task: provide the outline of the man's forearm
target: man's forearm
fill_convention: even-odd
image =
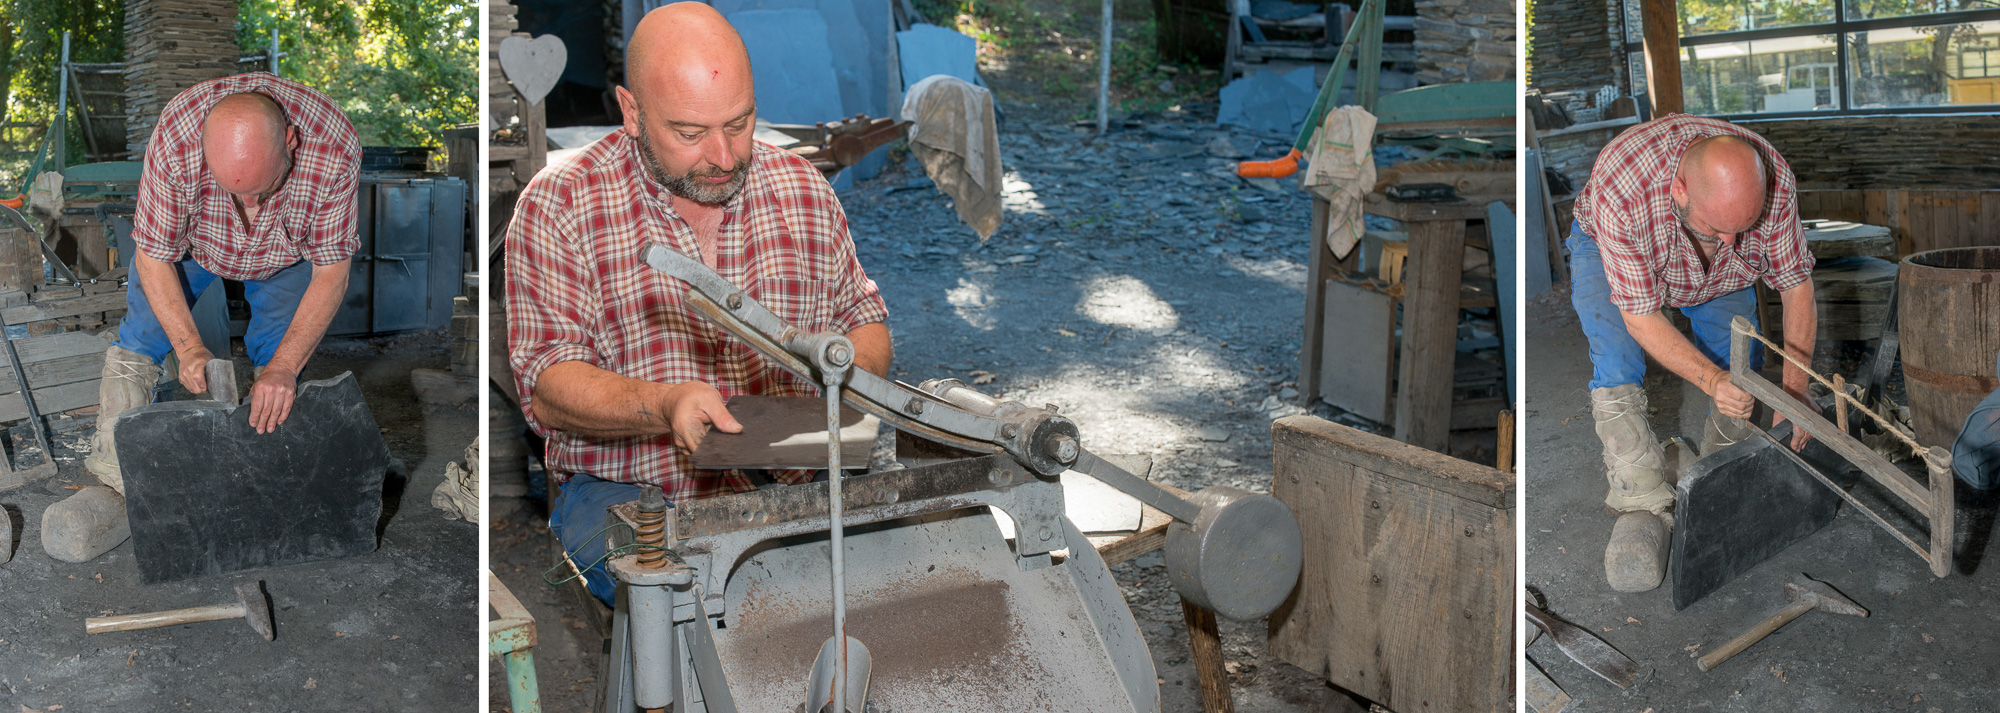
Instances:
[[[893,359],[893,347],[890,333],[884,323],[877,322],[862,325],[853,329],[845,335],[855,347],[855,365],[877,376],[886,378]]]
[[[655,436],[670,433],[670,403],[676,384],[665,384],[630,378],[580,361],[565,361],[546,367],[537,378],[532,394],[532,406],[536,419],[547,428],[596,437]]]
[[[179,277],[172,265],[152,258],[141,252],[135,252],[132,264],[148,304],[176,352],[203,346],[199,333],[192,319],[191,308],[184,295]]]
[[[1712,384],[1723,371],[1717,367],[1677,330],[1663,312],[1655,312],[1643,315],[1635,315],[1621,311],[1627,330],[1644,350],[1672,372],[1702,388],[1704,392],[1712,392]]]
[[[287,330],[267,367],[280,369],[295,374],[302,373],[304,366],[316,348],[337,311],[347,288],[350,260],[343,260],[337,263],[313,266],[310,282]]]
[[[1794,358],[1805,364],[1812,363],[1817,334],[1817,313],[1812,282],[1808,280],[1780,293],[1783,315],[1783,330],[1785,349]],[[1807,393],[1808,377],[1803,369],[1786,360],[1782,378],[1785,389],[1796,397],[1802,397]]]

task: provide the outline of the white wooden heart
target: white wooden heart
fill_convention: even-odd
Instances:
[[[515,88],[531,106],[540,102],[553,88],[564,70],[567,59],[566,47],[560,38],[553,35],[545,35],[531,39],[512,35],[501,40],[498,51],[501,68]]]

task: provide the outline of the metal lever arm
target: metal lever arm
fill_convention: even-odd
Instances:
[[[1175,495],[1154,483],[1132,474],[1113,464],[1086,451],[1081,451],[1072,469],[1090,476],[1165,513],[1177,520],[1193,525],[1200,514],[1200,508],[1192,502]]]

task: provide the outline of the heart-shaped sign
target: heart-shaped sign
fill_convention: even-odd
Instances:
[[[567,59],[566,45],[554,34],[531,38],[516,36],[505,37],[499,44],[498,52],[501,68],[508,79],[530,106],[538,104],[553,88],[564,70]]]

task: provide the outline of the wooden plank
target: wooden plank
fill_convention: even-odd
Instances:
[[[1982,191],[1980,201],[1980,217],[1976,223],[1980,226],[1984,226],[1988,231],[1996,231],[1990,240],[2000,241],[2000,191]]]
[[[1652,104],[1651,117],[1664,117],[1670,114],[1684,112],[1679,42],[1679,26],[1675,0],[1641,0],[1640,7],[1648,94]]]
[[[1457,219],[1410,222],[1410,255],[1404,272],[1402,347],[1398,366],[1399,378],[1395,411],[1395,432],[1399,441],[1442,452],[1449,446],[1452,369],[1456,353],[1457,316],[1466,225]]]
[[[1273,424],[1273,445],[1297,449],[1323,449],[1332,446],[1340,449],[1342,461],[1388,476],[1409,479],[1426,489],[1444,492],[1494,508],[1513,507],[1515,482],[1512,477],[1495,469],[1320,419],[1300,416],[1281,419]]]
[[[1214,612],[1182,599],[1181,604],[1188,633],[1192,664],[1197,676],[1204,713],[1233,713],[1233,703],[1230,693],[1230,684],[1222,651],[1218,622]]]
[[[46,415],[97,404],[99,400],[99,378],[43,389],[38,387],[34,392],[35,402],[40,413]],[[29,418],[19,392],[0,395],[0,423],[16,421]]]
[[[32,303],[24,306],[0,309],[0,321],[7,325],[14,325],[126,308],[127,298],[123,292],[106,293],[50,302]]]
[[[1512,495],[1498,508],[1427,486],[1440,480],[1427,469],[1437,461],[1456,461],[1458,469],[1484,469],[1481,479],[1512,482],[1506,474],[1332,424],[1294,416],[1275,425],[1273,494],[1297,513],[1305,545],[1301,579],[1291,598],[1269,619],[1268,650],[1277,657],[1388,709],[1404,711],[1511,711],[1516,587]],[[1394,451],[1408,460],[1381,457],[1383,449]]]
[[[32,363],[24,363],[23,367],[27,373],[29,382],[38,392],[44,389],[82,381],[100,379],[103,371],[104,351],[94,353]],[[14,393],[19,391],[19,386],[10,364],[0,363],[0,387],[0,393]]]

